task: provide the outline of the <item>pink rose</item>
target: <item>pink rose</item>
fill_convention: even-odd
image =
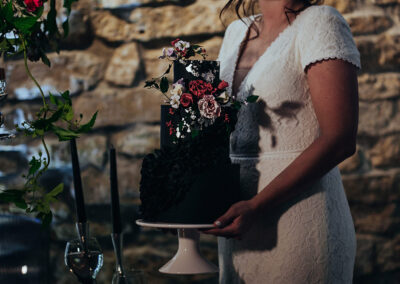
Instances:
[[[220,106],[216,101],[213,95],[204,95],[203,98],[198,101],[198,105],[200,112],[201,115],[209,119],[212,119],[220,116],[221,112],[221,108]]]
[[[39,8],[43,6],[43,0],[24,0],[25,5],[27,6],[27,10],[30,12],[34,12],[35,11]]]

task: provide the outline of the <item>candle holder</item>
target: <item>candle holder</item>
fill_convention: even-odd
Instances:
[[[87,223],[76,223],[76,226],[78,234],[78,239],[75,239],[68,242],[67,243],[64,256],[65,263],[72,273],[73,272],[77,277],[79,282],[85,284],[96,284],[96,277],[99,271],[103,264],[103,254],[99,244],[95,238],[89,236],[89,227]]]

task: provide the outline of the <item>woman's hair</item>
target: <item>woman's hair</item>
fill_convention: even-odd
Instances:
[[[243,21],[242,15],[246,17],[250,16],[255,14],[255,8],[258,1],[256,0],[229,0],[227,4],[223,8],[220,13],[220,19],[222,20],[222,14],[233,7],[234,7],[236,14],[239,19]],[[324,0],[295,0],[295,2],[302,2],[304,6],[296,10],[291,8],[285,7],[285,14],[287,19],[290,25],[290,20],[288,14],[292,13],[296,15],[310,6],[315,5],[321,4]],[[259,35],[259,31],[256,25],[252,25],[251,28],[255,29],[257,35],[249,40],[257,38]]]

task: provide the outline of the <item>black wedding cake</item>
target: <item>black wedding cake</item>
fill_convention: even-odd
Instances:
[[[141,205],[140,210],[142,217],[145,221],[186,224],[212,224],[217,218],[225,213],[232,204],[241,200],[239,184],[240,169],[239,165],[231,163],[229,156],[229,136],[222,124],[216,123],[204,129],[196,138],[176,141],[169,131],[167,124],[170,119],[171,105],[162,105],[161,110],[161,123],[160,127],[161,141],[160,149],[155,151],[144,158],[141,171],[140,192]],[[194,80],[203,80],[210,82],[219,82],[219,61],[191,60],[180,61],[176,60],[174,64],[174,83],[179,80],[187,82]]]

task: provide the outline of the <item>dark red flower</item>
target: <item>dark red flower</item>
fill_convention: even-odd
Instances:
[[[221,90],[227,88],[229,85],[226,81],[223,80],[219,83],[218,88],[219,89]]]
[[[229,123],[230,119],[229,121],[229,115],[226,113],[224,117],[224,122]]]
[[[207,83],[201,80],[194,80],[190,82],[189,83],[189,88],[190,92],[194,95],[199,99],[203,98],[204,95],[209,94],[214,94],[216,90],[214,89],[210,83]]]
[[[170,136],[174,134],[175,130],[173,127],[170,127],[169,130],[169,134]]]
[[[166,121],[166,126],[169,127],[171,127],[172,123],[172,121],[168,121],[167,123]]]
[[[187,107],[193,103],[193,98],[191,94],[187,93],[184,93],[181,95],[180,102],[183,107]]]
[[[174,112],[173,108],[169,108],[169,114],[172,115],[174,114]]]
[[[27,10],[30,12],[34,12],[39,8],[43,6],[43,0],[24,0],[25,5],[27,6]]]

